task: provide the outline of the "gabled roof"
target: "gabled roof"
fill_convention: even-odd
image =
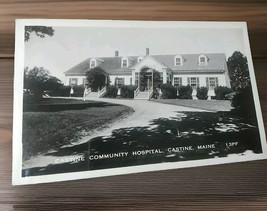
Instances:
[[[220,72],[224,70],[225,70],[225,68],[226,58],[224,53],[211,53],[209,54],[205,54],[203,55],[207,56],[208,61],[206,66],[200,66],[198,63],[198,59],[201,54],[183,54],[179,55],[183,58],[183,65],[181,66],[175,66],[174,59],[176,55],[157,55],[153,56],[155,59],[169,67],[174,73],[193,72],[198,72],[196,73],[203,72]]]
[[[128,57],[129,59],[129,66],[127,67],[121,67],[121,59],[124,57],[105,57],[95,58],[96,59],[101,59],[105,62],[100,63],[99,67],[103,68],[109,75],[131,75],[131,69],[130,69],[133,65],[137,63],[137,56],[133,56],[135,57]],[[66,75],[85,75],[85,74],[89,69],[90,64],[90,60],[94,58],[92,58],[88,58],[77,65],[73,67],[65,72],[63,73]]]
[[[204,66],[200,66],[198,63],[198,57],[202,54],[180,54],[184,61],[182,66],[175,66],[174,59],[177,55],[149,55],[159,62],[166,66],[174,72],[172,73],[177,73],[194,72],[198,73],[205,72],[220,72],[224,71],[226,67],[225,62],[226,64],[226,58],[224,53],[211,53],[209,54],[204,54],[208,59],[208,63]],[[98,59],[103,60],[98,66],[102,68],[110,75],[131,75],[131,67],[137,64],[137,60],[139,56],[130,56],[129,59],[129,67],[121,67],[121,59],[124,57],[107,57],[89,58],[83,61],[70,69],[63,74],[71,76],[74,75],[85,75],[89,68],[91,58],[92,59]]]

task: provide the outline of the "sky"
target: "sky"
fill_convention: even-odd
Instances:
[[[225,53],[227,58],[232,55],[233,52],[237,50],[245,54],[245,49],[242,29],[231,28],[227,29],[215,28],[162,28],[116,28],[82,27],[53,27],[55,36],[42,38],[38,37],[34,34],[31,34],[30,40],[25,43],[25,67],[33,68],[34,66],[43,67],[50,71],[51,75],[55,76],[64,81],[64,72],[86,59],[90,57],[105,57],[114,56],[115,50],[119,51],[119,56],[140,56],[145,55],[146,48],[150,48],[150,55],[171,54],[210,53]]]

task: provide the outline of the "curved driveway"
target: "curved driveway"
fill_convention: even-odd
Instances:
[[[155,119],[176,117],[178,112],[188,111],[197,112],[208,112],[204,110],[192,108],[174,105],[164,104],[146,100],[120,99],[101,98],[91,98],[87,100],[99,101],[111,103],[124,105],[133,108],[135,112],[131,115],[125,118],[119,120],[112,124],[107,128],[96,132],[89,138],[93,138],[99,136],[107,136],[111,134],[113,130],[122,128],[146,126],[150,126],[150,121]],[[88,141],[88,136],[86,140]]]
[[[111,135],[113,130],[124,128],[135,127],[142,127],[146,126],[150,128],[154,127],[149,124],[153,120],[161,118],[169,118],[176,117],[178,112],[190,111],[197,112],[208,112],[204,110],[192,108],[174,105],[164,104],[146,100],[121,99],[97,98],[90,98],[85,100],[101,101],[109,103],[125,105],[130,107],[134,109],[134,113],[126,117],[120,119],[113,123],[109,124],[106,128],[99,130],[95,130],[90,136],[86,136],[77,142],[73,144],[64,146],[61,148],[72,146],[83,143],[87,142],[96,137],[101,136],[107,137]],[[56,157],[49,155],[38,155],[24,162],[23,168],[40,167],[44,167],[55,162]],[[83,100],[83,98],[74,98],[77,99]],[[72,156],[63,156],[65,158]],[[64,98],[67,99],[74,99],[72,98]]]

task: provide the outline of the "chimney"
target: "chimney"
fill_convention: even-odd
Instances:
[[[119,53],[116,49],[115,53],[115,57],[118,57],[119,55]]]
[[[150,55],[149,54],[149,48],[146,48],[146,56]]]

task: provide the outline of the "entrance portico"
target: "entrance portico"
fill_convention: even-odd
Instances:
[[[132,76],[134,83],[137,87],[136,91],[135,92],[135,99],[139,99],[139,96],[142,95],[142,99],[149,99],[151,96],[153,92],[153,82],[154,84],[153,77],[153,72],[155,69],[155,71],[159,72],[162,83],[167,83],[167,81],[171,80],[167,77],[171,75],[171,71],[168,71],[168,67],[157,61],[152,57],[150,56],[146,56],[143,60],[135,65],[131,68],[132,72]],[[148,97],[143,97],[146,96]]]

